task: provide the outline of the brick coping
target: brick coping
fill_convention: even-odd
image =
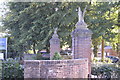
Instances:
[[[70,59],[60,60],[23,60],[26,62],[31,62],[32,61],[32,62],[45,61],[71,61],[75,60],[75,61],[79,60],[83,60],[87,61],[89,59],[87,58],[80,58],[78,59]]]

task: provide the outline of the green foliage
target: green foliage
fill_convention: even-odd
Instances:
[[[2,61],[0,59],[0,79],[2,79]]]
[[[112,63],[112,60],[108,58],[104,58],[104,61],[102,62],[101,58],[94,57],[92,61],[94,63]]]
[[[35,60],[36,58],[36,54],[24,54],[24,60]]]
[[[49,58],[47,58],[43,57],[41,53],[37,53],[37,55],[35,59],[40,60],[49,60]]]
[[[61,60],[62,58],[62,56],[57,52],[55,52],[52,60]]]
[[[120,67],[119,67],[115,64],[93,64],[92,67],[92,73],[91,71],[92,75],[95,75],[99,78],[120,78],[119,74],[120,76]]]
[[[98,38],[96,38],[92,39],[93,49],[94,57],[97,57],[98,55],[97,56],[98,52],[98,46],[100,43],[100,39],[101,41],[100,37]]]
[[[92,37],[92,41],[93,47],[94,47],[93,52],[96,58],[97,56],[98,45],[101,43],[101,39],[99,38],[103,38],[106,42],[107,40],[111,45],[111,41],[112,43],[116,43],[114,42],[113,42],[115,37],[117,36],[115,35],[118,35],[117,31],[112,31],[115,30],[116,30],[118,26],[115,25],[118,23],[116,18],[118,17],[115,15],[118,15],[117,11],[118,9],[118,3],[94,3],[96,4],[92,4],[90,8],[91,10],[89,12],[88,22],[90,26],[88,26],[90,30],[91,29],[93,33]],[[117,43],[117,41],[115,42]]]
[[[22,2],[20,3],[9,3],[10,10],[3,21],[3,22],[5,29],[9,30],[9,32],[11,35],[9,41],[10,39],[9,47],[7,48],[10,48],[17,52],[25,52],[28,50],[33,50],[35,54],[37,53],[36,50],[47,49],[48,51],[49,47],[49,41],[53,33],[53,29],[57,27],[58,27],[58,33],[60,37],[61,45],[62,46],[67,44],[71,46],[71,37],[70,33],[72,32],[75,27],[75,23],[76,24],[78,20],[78,16],[76,10],[80,5],[82,12],[86,5],[88,5],[85,16],[85,21],[89,26],[87,27],[93,31],[92,39],[94,39],[98,38],[102,36],[105,40],[110,41],[114,38],[116,34],[112,30],[116,28],[118,26],[114,26],[117,24],[117,15],[119,15],[115,12],[118,10],[118,3],[103,3],[95,3],[93,4],[86,2],[75,3],[71,2],[57,2],[49,3],[45,2],[41,3],[37,3],[31,2],[33,3],[26,3]],[[95,47],[96,48],[96,44],[93,44]]]
[[[22,64],[21,66],[18,61],[16,61],[11,58],[7,59],[5,62],[4,60],[2,65],[3,67],[2,71],[3,69],[3,78],[5,79],[9,79],[14,78],[15,79],[20,78],[24,78],[23,75],[24,75],[23,70]]]
[[[42,54],[41,53],[37,53],[36,59],[38,60],[42,60]]]
[[[34,51],[35,55],[37,53],[36,50],[40,50],[44,48],[49,48],[49,44],[48,40],[50,39],[52,33],[52,29],[50,24],[48,20],[46,20],[47,16],[49,16],[54,12],[54,8],[53,10],[52,7],[50,11],[47,11],[51,8],[50,7],[54,6],[54,4],[46,3],[26,3],[22,2],[24,3],[9,3],[10,11],[12,12],[9,12],[7,16],[4,20],[3,22],[5,26],[5,28],[10,30],[9,33],[11,34],[10,39],[12,41],[11,46],[12,44],[11,48],[15,50],[17,51],[15,52],[22,52],[22,51],[24,52],[30,49]],[[12,22],[11,20],[12,18]]]

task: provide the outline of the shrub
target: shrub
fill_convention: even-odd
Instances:
[[[42,56],[42,53],[37,53],[37,55],[35,59],[38,60],[49,60],[49,58],[46,58]],[[46,53],[45,52],[45,54],[46,54]],[[48,53],[47,52],[47,54],[48,54]]]
[[[61,60],[62,58],[62,56],[57,52],[56,51],[53,57],[53,60]]]
[[[36,59],[38,60],[42,60],[42,54],[41,53],[37,53]]]
[[[104,58],[104,60],[105,61],[101,62],[101,58],[95,57],[94,57],[92,61],[94,63],[113,63],[111,62],[113,61],[108,58]]]
[[[117,64],[93,64],[92,67],[92,72],[91,70],[92,75],[95,75],[99,78],[120,78],[119,74],[120,76],[120,66],[119,68]]]
[[[35,60],[37,55],[35,54],[24,54],[24,60]]]
[[[22,66],[22,65],[19,64],[19,62],[14,60],[15,59],[10,58],[5,61],[3,61],[2,67],[3,67],[2,71],[3,69],[3,77],[4,79],[9,78],[9,79],[14,78],[15,79],[20,78],[24,78],[23,75],[24,75],[23,70],[24,70]]]

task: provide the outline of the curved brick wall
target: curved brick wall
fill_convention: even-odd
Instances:
[[[82,58],[80,59],[63,60],[25,60],[24,63],[24,78],[87,78],[88,76],[88,62],[87,58]]]

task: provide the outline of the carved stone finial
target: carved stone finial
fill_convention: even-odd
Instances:
[[[78,11],[79,23],[82,19],[82,12],[80,7],[79,6]]]
[[[87,25],[84,20],[84,16],[86,11],[87,5],[84,9],[84,11],[82,13],[80,6],[78,9],[78,21],[76,25],[77,28],[86,28]]]
[[[55,28],[54,30],[54,34],[58,34],[57,33],[58,28]]]
[[[52,37],[58,37],[57,32],[58,28],[55,28],[54,31],[54,33]]]

